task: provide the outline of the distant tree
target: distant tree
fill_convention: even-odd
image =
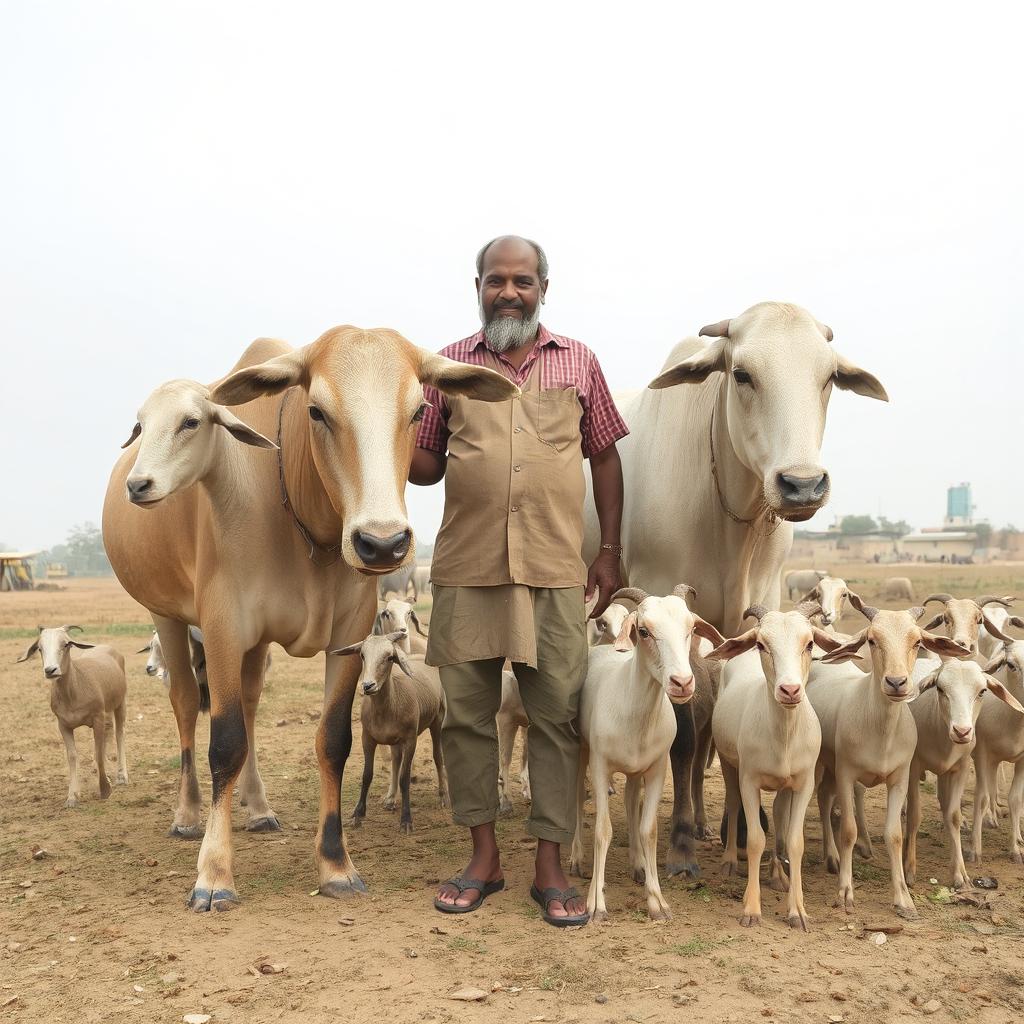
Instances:
[[[974,526],[974,530],[976,537],[976,547],[981,548],[986,548],[990,546],[993,532],[991,525],[987,523],[979,523]]]
[[[39,554],[35,561],[37,575],[41,577],[48,563],[61,563],[67,566],[69,574],[76,576],[110,575],[112,570],[104,549],[100,530],[92,521],[73,526],[69,532],[66,543],[57,545]]]
[[[905,520],[891,521],[884,516],[880,516],[879,521],[879,529],[884,532],[895,533],[897,536],[902,537],[912,532],[912,528]]]
[[[878,525],[871,515],[848,515],[843,518],[840,529],[842,534],[851,535],[858,535],[871,533],[878,530]]]

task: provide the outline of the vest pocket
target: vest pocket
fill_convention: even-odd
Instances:
[[[574,386],[563,390],[550,389],[534,393],[537,411],[535,421],[538,438],[548,446],[559,452],[580,440],[580,423],[582,411]]]

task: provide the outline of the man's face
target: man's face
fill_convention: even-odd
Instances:
[[[534,340],[539,320],[539,309],[548,284],[539,280],[537,254],[529,244],[515,238],[494,243],[487,251],[484,258],[481,278],[476,280],[481,321],[490,346],[499,352],[517,348]]]

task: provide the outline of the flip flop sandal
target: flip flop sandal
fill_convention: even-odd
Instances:
[[[482,905],[486,897],[504,889],[506,880],[502,879],[485,883],[479,880],[460,876],[456,876],[449,879],[445,884],[455,887],[460,895],[466,891],[471,889],[479,891],[478,899],[467,905],[448,904],[435,897],[434,903],[435,909],[445,914],[462,914],[474,912]]]
[[[590,919],[589,911],[578,915],[562,916],[553,916],[549,914],[548,909],[551,903],[557,901],[565,904],[580,895],[574,886],[562,891],[554,887],[545,888],[542,893],[534,883],[531,887],[530,894],[532,899],[541,906],[543,919],[547,923],[555,927],[576,927],[586,925]]]

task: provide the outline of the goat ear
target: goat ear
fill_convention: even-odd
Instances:
[[[651,389],[658,390],[684,383],[701,383],[713,372],[726,370],[726,350],[727,340],[720,338],[688,358],[664,371],[647,386]]]
[[[146,646],[136,652],[137,654],[148,653],[152,651],[152,640]]]
[[[244,444],[265,449],[277,449],[278,445],[246,424],[222,405],[212,405],[212,421],[222,426],[237,440]]]
[[[121,446],[122,450],[131,446],[140,436],[142,432],[141,423],[136,422],[129,437]]]
[[[737,637],[725,640],[706,656],[711,660],[729,660],[751,649],[757,641],[758,627],[755,627]]]
[[[924,629],[930,631],[935,629],[942,625],[944,620],[943,614],[939,614],[922,627]]]
[[[96,647],[96,644],[69,639],[68,644],[80,649],[91,649]]]
[[[919,692],[923,692],[928,689],[935,686],[939,675],[941,671],[941,667],[930,673],[919,682],[918,686]]]
[[[1008,705],[1019,712],[1024,713],[1024,708],[1008,689],[1000,682],[989,675],[986,675],[986,684],[989,690]]]
[[[421,636],[426,637],[427,635],[415,610],[411,610],[410,617],[412,622],[416,630]]]
[[[470,399],[492,402],[506,401],[522,393],[516,385],[501,374],[481,366],[464,363],[421,349],[418,377],[421,383],[429,384],[444,394],[465,396]]]
[[[694,634],[708,640],[717,647],[726,642],[726,638],[710,623],[700,617],[695,615]]]
[[[399,629],[386,634],[385,638],[393,643],[395,643],[406,638],[407,632],[405,629]]]
[[[984,627],[991,636],[1004,642],[1012,642],[1012,638],[1004,634],[989,618],[983,611],[982,615]]]
[[[359,654],[363,645],[363,641],[361,641],[342,648],[329,651],[327,654],[343,656]]]
[[[843,645],[835,636],[825,631],[812,626],[812,630],[814,641],[818,646],[827,653],[831,653]]]
[[[1014,615],[1008,618],[1008,623],[1018,628],[1024,629],[1024,618]]]
[[[25,662],[38,651],[39,641],[37,637],[26,649],[22,656],[18,658],[16,663]]]
[[[860,650],[867,637],[868,629],[864,629],[852,637],[849,641],[826,654],[822,659],[823,663],[837,664],[852,660],[856,660],[861,657]]]
[[[1007,652],[1005,646],[999,650],[989,662],[983,667],[983,671],[987,674],[993,673],[1004,667],[1007,663]]]
[[[614,649],[619,652],[627,652],[631,650],[635,647],[638,637],[636,628],[637,616],[635,611],[629,613],[624,621],[616,638],[614,644]]]
[[[395,660],[403,673],[410,678],[414,677],[413,670],[405,656],[404,652],[395,645],[393,653]]]
[[[372,631],[372,635],[383,635],[383,621],[384,611],[382,608],[378,613],[374,620],[374,623]]]
[[[836,352],[836,370],[834,376],[836,386],[843,390],[851,391],[862,396],[888,402],[889,398],[884,387],[876,377],[854,364]]]
[[[951,639],[933,634],[922,630],[921,642],[926,649],[943,656],[961,659],[965,653],[963,649]]]
[[[278,393],[290,387],[307,381],[306,348],[286,353],[262,363],[240,369],[228,376],[212,389],[211,398],[217,404],[235,406],[247,403],[257,398]]]

